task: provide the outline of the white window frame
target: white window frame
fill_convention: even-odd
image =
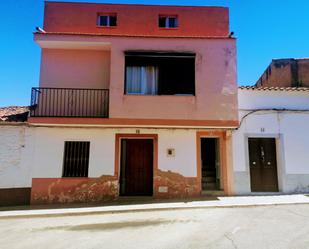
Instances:
[[[110,23],[110,18],[111,16],[115,16],[117,19],[117,15],[107,14],[99,14],[98,16],[98,20],[97,22],[98,26],[103,27],[114,27],[118,25],[116,24],[115,26],[111,26]],[[107,25],[101,25],[100,20],[100,19],[102,16],[106,16],[107,18]]]
[[[165,18],[165,27],[160,27],[163,28],[178,28],[179,24],[178,26],[178,16],[174,15],[176,16],[169,15],[171,16],[160,15],[162,16],[159,16],[159,18]],[[168,24],[171,22],[169,22],[171,18],[175,19],[175,22],[176,26],[172,27]]]

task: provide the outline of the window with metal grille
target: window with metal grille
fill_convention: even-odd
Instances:
[[[65,141],[64,148],[63,174],[62,176],[65,177],[88,177],[89,156],[90,148],[90,142],[78,141]]]

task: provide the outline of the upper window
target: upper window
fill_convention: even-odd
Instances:
[[[159,16],[159,27],[162,28],[177,28],[178,26],[178,17],[176,16]]]
[[[115,14],[102,14],[98,15],[98,26],[108,27],[112,27],[117,26],[117,15]]]
[[[90,150],[90,142],[86,141],[65,141],[64,148],[63,170],[63,172],[62,176],[65,177],[88,177],[89,156]]]
[[[195,54],[191,53],[176,53],[154,52],[126,52],[125,61],[125,94],[157,95],[195,95]]]

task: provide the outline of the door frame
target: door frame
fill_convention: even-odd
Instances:
[[[285,162],[283,156],[284,158],[283,138],[283,134],[267,133],[263,134],[259,133],[246,133],[244,134],[245,144],[245,152],[246,170],[247,174],[248,172],[249,182],[249,192],[255,194],[261,193],[259,192],[252,192],[251,190],[250,169],[249,146],[249,138],[275,138],[276,152],[277,166],[278,190],[277,194],[283,191],[284,181],[285,170],[284,163]]]
[[[202,176],[201,153],[201,138],[217,138],[219,143],[220,163],[220,181],[223,187],[223,190],[225,194],[231,194],[230,184],[231,178],[229,173],[228,165],[231,165],[232,162],[228,163],[228,160],[232,160],[232,156],[229,156],[227,142],[229,138],[230,141],[230,135],[228,139],[228,136],[226,131],[198,131],[196,134],[196,140],[197,158],[196,156],[197,162],[197,176],[199,184],[200,191],[202,192]]]
[[[201,162],[201,172],[203,173],[202,157],[203,153],[205,153],[208,154],[207,151],[205,151],[203,152],[202,147],[202,139],[215,139],[216,144],[214,153],[215,153],[216,162],[214,163],[219,164],[219,170],[218,172],[217,165],[215,165],[216,175],[216,182],[218,177],[217,173],[219,172],[220,186],[214,190],[209,190],[212,191],[218,191],[222,190],[224,186],[223,186],[224,184],[222,180],[222,167],[221,152],[220,150],[221,146],[221,142],[219,137],[212,137],[206,136],[208,137],[203,136],[201,138],[200,136],[201,147],[200,151],[201,155],[200,154]],[[206,191],[209,189],[203,189],[203,185],[202,187],[202,191]],[[201,175],[201,178],[203,178],[203,175]]]
[[[121,140],[124,139],[152,139],[153,141],[153,194],[152,196],[156,195],[155,194],[155,179],[158,173],[158,135],[156,134],[130,134],[116,133],[115,136],[115,169],[114,167],[115,175],[118,180],[118,196],[120,196],[120,179],[121,159]]]

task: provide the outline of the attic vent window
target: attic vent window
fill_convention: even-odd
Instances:
[[[159,18],[159,27],[162,28],[177,28],[178,26],[178,17],[176,16],[164,16],[160,15]]]
[[[98,26],[105,27],[113,27],[117,26],[117,15],[115,14],[102,14],[98,15]]]

